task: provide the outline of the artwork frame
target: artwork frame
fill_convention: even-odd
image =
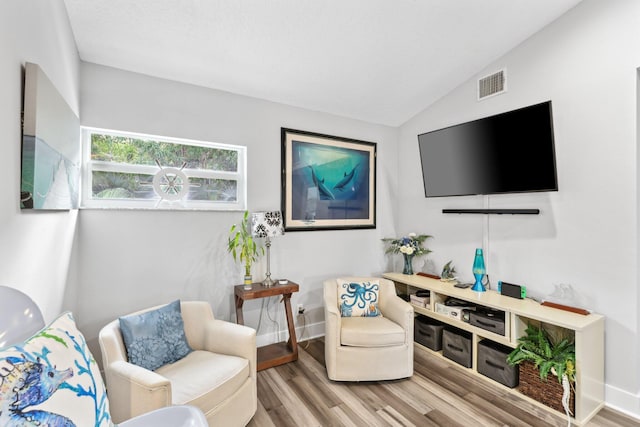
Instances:
[[[27,62],[24,67],[23,109],[20,202],[20,210],[46,211],[79,209],[80,141],[80,122],[77,115],[65,100],[39,65]]]
[[[377,143],[300,130],[281,128],[281,205],[285,231],[310,231],[325,230],[370,229],[376,228],[376,183]]]

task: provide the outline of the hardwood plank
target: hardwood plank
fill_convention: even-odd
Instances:
[[[262,376],[268,383],[276,394],[283,405],[274,409],[280,417],[287,416],[278,422],[274,421],[277,426],[318,426],[322,425],[318,421],[304,404],[302,400],[277,373],[277,370],[272,369],[264,370],[265,374]],[[280,412],[283,407],[285,410],[286,414]]]
[[[398,384],[394,383],[384,385],[400,399],[405,403],[410,406],[418,412],[422,414],[425,414],[429,412],[433,409],[425,400],[421,398],[420,394],[422,390],[417,384],[412,381],[408,381],[405,383]]]
[[[560,412],[555,413],[547,411],[523,396],[511,393],[505,388],[450,362],[420,346],[414,348],[414,374],[410,379],[375,382],[335,382],[328,379],[324,363],[324,339],[316,339],[299,344],[299,360],[258,372],[258,409],[248,427],[303,427],[322,426],[349,427],[390,426],[467,427],[471,426],[548,427],[565,427],[568,423]],[[640,427],[640,421],[605,407],[584,427]]]
[[[513,427],[527,427],[533,424],[542,427],[551,426],[547,423],[530,415],[525,411],[511,411],[516,408],[512,406],[508,407],[502,404],[496,405],[494,400],[489,400],[485,397],[479,396],[473,393],[471,393],[464,397],[467,401],[488,414],[502,425],[507,425]]]
[[[258,401],[256,413],[251,421],[251,425],[258,427],[277,427],[274,423],[269,414],[260,401]]]
[[[626,415],[605,407],[593,418],[593,426],[602,427],[636,427],[640,426],[640,421],[636,419]],[[592,427],[591,423],[587,426]]]
[[[377,411],[380,416],[391,426],[398,427],[416,427],[416,424],[411,423],[410,421],[405,418],[392,407],[388,406]]]
[[[468,427],[468,425],[459,423],[439,410],[434,410],[429,412],[426,416],[428,421],[432,423],[427,425],[430,425],[442,427]]]
[[[346,405],[341,404],[331,408],[332,412],[334,412],[337,421],[341,423],[340,425],[346,427],[367,427],[368,425],[365,421],[357,417],[355,413]]]
[[[319,387],[317,387],[304,376],[298,376],[289,382],[293,392],[298,395],[306,407],[322,426],[337,425],[334,421],[334,414],[330,411],[331,403],[326,401],[322,398],[322,394]]]
[[[260,404],[264,407],[267,412],[282,405],[282,403],[266,378],[267,374],[263,371],[257,373],[257,391],[259,398]]]
[[[427,411],[418,410],[409,404],[401,397],[393,391],[395,386],[396,390],[405,386],[411,383],[410,378],[399,382],[392,382],[389,384],[382,384],[375,386],[375,389],[384,401],[388,402],[388,404],[385,408],[392,409],[406,420],[412,424],[420,426],[424,424],[424,414],[432,409],[427,407]]]

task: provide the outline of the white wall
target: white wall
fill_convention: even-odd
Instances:
[[[202,298],[211,302],[218,317],[233,319],[231,289],[243,274],[223,248],[229,226],[240,218],[240,213],[119,211],[21,212],[18,207],[21,139],[20,124],[22,65],[27,61],[38,63],[74,110],[79,111],[84,125],[247,145],[249,149],[249,210],[278,208],[280,201],[280,127],[288,127],[378,142],[378,228],[374,230],[296,232],[274,240],[272,255],[273,276],[285,276],[301,284],[301,291],[293,300],[307,305],[310,324],[322,321],[321,280],[340,274],[374,274],[388,269],[379,238],[412,231],[434,234],[427,268],[437,272],[450,258],[469,279],[474,248],[487,242],[488,266],[494,282],[499,279],[525,284],[533,294],[544,295],[557,283],[569,283],[580,292],[588,306],[606,316],[606,378],[608,403],[639,416],[640,376],[638,264],[637,106],[640,95],[636,68],[640,65],[640,2],[632,0],[587,1],[479,74],[508,67],[509,93],[479,103],[475,101],[475,82],[468,82],[402,126],[399,130],[86,64],[80,66],[62,1],[8,0],[0,3],[0,158],[5,160],[0,176],[3,185],[0,194],[0,283],[20,288],[34,297],[49,320],[63,309],[72,309],[94,349],[98,328],[121,313],[176,298]],[[543,211],[538,217],[499,216],[488,218],[440,214],[442,208],[483,208],[483,198],[424,199],[415,135],[426,131],[549,99],[553,100],[560,192],[490,197],[491,208],[536,207]],[[247,303],[247,323],[256,325],[260,303]],[[265,316],[260,334],[264,342],[276,328]]]
[[[46,319],[50,320],[62,310],[77,215],[78,211],[52,212],[21,212],[19,206],[21,165],[21,115],[23,90],[24,64],[28,62],[38,63],[74,111],[78,112],[79,59],[62,0],[47,1],[27,0],[7,0],[0,2],[0,97],[0,157],[3,161],[3,167],[0,171],[0,261],[0,284],[23,290],[33,297],[42,309]]]
[[[508,93],[476,102],[476,80],[468,81],[401,127],[399,162],[398,231],[414,229],[416,224],[423,224],[421,231],[436,235],[432,243],[434,268],[438,271],[451,258],[463,277],[470,279],[474,248],[486,244],[488,269],[493,282],[501,280],[525,285],[532,295],[543,296],[552,292],[555,284],[569,284],[579,292],[586,306],[606,316],[606,399],[609,404],[640,416],[638,395],[639,381],[637,222],[637,140],[636,136],[637,68],[640,64],[640,2],[627,0],[609,1],[587,0],[569,13],[479,73],[478,77],[506,66],[508,71]],[[554,119],[559,192],[492,196],[487,199],[491,208],[541,208],[540,216],[443,215],[442,208],[486,208],[484,196],[424,199],[416,135],[446,126],[552,99]]]
[[[271,258],[272,277],[286,277],[300,284],[300,291],[292,297],[293,306],[299,302],[307,306],[307,322],[312,328],[306,335],[324,334],[321,288],[322,280],[341,274],[373,274],[385,270],[381,238],[393,234],[392,194],[395,184],[397,129],[362,122],[285,106],[278,104],[145,76],[84,62],[81,67],[81,113],[82,125],[248,146],[248,210],[280,209],[280,129],[286,127],[376,142],[378,151],[377,210],[377,228],[371,230],[292,232],[273,240]],[[233,286],[241,283],[242,269],[225,250],[229,227],[241,219],[242,212],[193,212],[110,210],[82,210],[79,221],[75,259],[78,275],[73,286],[78,292],[77,318],[88,339],[95,338],[100,327],[119,315],[176,298],[194,298],[207,300],[212,304],[216,317],[234,321]],[[277,327],[264,316],[259,334],[259,343],[273,342],[272,332],[287,330],[280,304],[273,298],[272,308],[280,313],[274,316],[281,324]],[[245,323],[257,327],[261,301],[250,301],[245,304]],[[265,258],[256,265],[255,278],[264,277]]]

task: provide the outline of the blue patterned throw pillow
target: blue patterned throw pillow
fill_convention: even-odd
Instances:
[[[22,343],[0,350],[0,426],[5,427],[45,426],[52,427],[109,427],[113,426],[109,411],[108,399],[98,366],[87,346],[85,338],[77,328],[71,312],[65,312],[49,325]]]
[[[338,279],[338,290],[339,306],[342,317],[374,317],[383,315],[378,308],[379,292],[379,281],[374,281],[352,282]]]
[[[126,316],[119,318],[120,327],[130,363],[143,367],[152,371],[166,364],[175,362],[184,357],[192,351],[187,342],[184,330],[184,326],[180,308],[180,301],[177,300],[167,305],[152,311]]]

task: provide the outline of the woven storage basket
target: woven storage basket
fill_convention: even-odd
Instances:
[[[563,413],[565,412],[562,403],[563,388],[562,385],[553,374],[549,374],[546,381],[541,379],[538,369],[534,366],[533,362],[525,361],[519,365],[519,385],[518,390],[523,394],[545,405]],[[575,393],[572,387],[570,393],[569,408],[575,416]]]

